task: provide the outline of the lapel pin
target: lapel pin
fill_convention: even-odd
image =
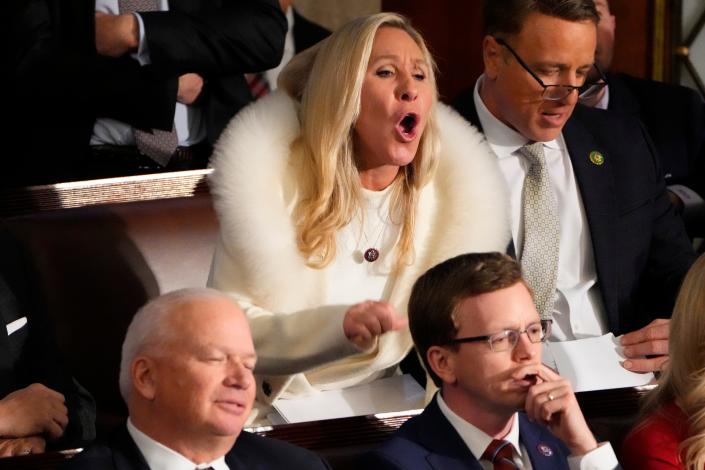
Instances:
[[[604,163],[605,159],[604,155],[598,151],[591,151],[589,155],[589,160],[595,165],[601,165]]]
[[[537,446],[538,451],[544,456],[546,457],[550,457],[553,455],[553,451],[551,447],[547,444],[543,443],[539,443]]]

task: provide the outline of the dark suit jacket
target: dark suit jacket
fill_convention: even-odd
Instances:
[[[68,180],[81,170],[80,166],[89,156],[89,141],[95,120],[100,117],[113,118],[143,129],[171,129],[176,103],[178,76],[194,71],[204,78],[205,84],[196,104],[203,109],[208,143],[212,144],[235,113],[253,99],[242,73],[266,70],[277,65],[281,59],[287,25],[277,0],[171,0],[169,12],[142,13],[152,65],[142,67],[129,54],[119,58],[98,57],[95,48],[95,2],[80,0],[14,0],[7,9],[9,26],[2,31],[8,49],[7,58],[12,92],[8,95],[7,114],[12,117],[3,139],[9,146],[0,178],[13,185]]]
[[[701,197],[705,197],[705,102],[699,94],[690,88],[633,77],[623,74],[612,74],[608,76],[609,82],[609,110],[635,116],[643,122],[657,149],[662,165],[667,184],[683,184],[698,193]],[[683,215],[689,234],[693,237],[702,237],[705,232],[705,216],[700,212],[686,211]]]
[[[293,35],[295,49],[297,53],[302,51],[316,44],[330,35],[330,31],[300,15],[295,8],[293,11],[294,16]]]
[[[609,74],[609,110],[616,112],[635,116],[643,122],[659,154],[667,184],[685,184],[705,197],[705,101],[697,92],[689,88],[638,78],[623,74]]]
[[[670,316],[681,280],[696,257],[680,220],[673,211],[666,192],[660,164],[650,139],[640,122],[633,118],[578,105],[564,128],[563,132],[589,225],[600,290],[603,298],[610,329],[616,335],[639,329],[653,319]],[[474,125],[481,127],[471,92],[460,96],[453,106]],[[601,152],[605,156],[603,165],[594,165],[588,157],[593,150]]]
[[[262,71],[276,66],[281,59],[287,27],[285,18],[276,0],[171,0],[168,12],[141,13],[145,28],[145,35],[152,65],[142,67],[129,56],[114,60],[98,57],[98,77],[102,82],[97,87],[99,98],[98,117],[112,117],[142,128],[171,129],[175,108],[178,77],[184,73],[195,72],[204,78],[206,85],[197,103],[204,111],[208,142],[213,144],[225,126],[237,111],[252,100],[251,93],[242,73]]]
[[[225,461],[231,470],[267,470],[290,469],[314,470],[330,468],[326,462],[319,456],[309,451],[278,440],[259,436],[243,431],[237,439],[235,444],[225,457]],[[66,463],[63,468],[67,470],[149,470],[148,464],[124,426],[115,433],[107,445],[94,445]]]
[[[45,316],[37,295],[33,288],[34,284],[28,275],[21,252],[5,242],[3,234],[0,255],[0,398],[34,383],[40,383],[64,395],[69,413],[69,423],[62,439],[55,443],[49,443],[49,447],[64,448],[84,445],[95,439],[95,405],[90,395],[73,380],[62,365],[48,320]],[[8,336],[7,325],[25,316],[28,322],[22,327]]]
[[[4,169],[0,174],[0,185],[9,186],[66,180],[76,169],[78,160],[86,157],[89,149],[88,144],[95,120],[92,89],[95,49],[95,36],[94,29],[95,13],[91,3],[84,0],[34,0],[30,2],[15,0],[11,4],[12,8],[5,19],[12,27],[4,28],[0,34],[6,35],[8,72],[12,93],[7,94],[6,105],[9,121],[2,129],[7,157],[3,158]]]
[[[413,469],[456,470],[467,469],[478,470],[482,468],[460,436],[443,414],[434,398],[422,414],[409,420],[396,432],[392,438],[377,449],[362,458],[363,468],[375,469],[400,469],[409,470]],[[563,443],[551,434],[546,427],[530,422],[523,413],[520,413],[520,441],[528,452],[533,468],[542,470],[569,469],[567,459],[569,452]],[[547,446],[552,452],[541,452]]]

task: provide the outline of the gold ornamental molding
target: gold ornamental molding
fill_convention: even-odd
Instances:
[[[675,47],[674,52],[676,58],[678,62],[683,64],[686,70],[691,77],[701,94],[705,97],[705,83],[703,78],[695,67],[690,57],[690,50],[698,35],[702,32],[705,27],[705,10],[704,8],[695,24],[683,43]],[[657,2],[661,3],[665,2],[665,0],[657,0]]]
[[[654,6],[653,25],[653,39],[652,62],[652,79],[659,81],[664,81],[665,75],[665,68],[666,38],[666,29],[667,17],[666,12],[667,4],[667,0],[655,0]]]

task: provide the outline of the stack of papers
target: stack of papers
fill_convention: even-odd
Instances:
[[[292,423],[321,420],[364,415],[422,409],[424,405],[425,391],[410,375],[397,375],[361,385],[340,390],[321,391],[314,395],[293,399],[278,399],[272,404],[286,423]]]
[[[634,373],[623,368],[621,364],[626,358],[623,353],[619,340],[610,333],[603,336],[570,341],[552,342],[544,343],[544,363],[556,369],[560,375],[569,380],[575,392],[580,392],[607,389],[641,386],[650,383],[655,378],[653,373]]]

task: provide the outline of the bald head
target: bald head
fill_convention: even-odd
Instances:
[[[257,360],[247,319],[239,307],[226,295],[211,289],[187,289],[167,294],[151,301],[136,314],[128,330],[124,344],[120,378],[121,390],[127,402],[131,420],[135,426],[150,437],[196,462],[217,458],[231,448],[240,432],[252,408],[255,392],[253,372]]]
[[[169,340],[178,342],[183,333],[177,329],[167,327],[168,320],[174,317],[186,315],[198,315],[198,311],[194,311],[193,304],[219,302],[242,314],[238,306],[225,294],[214,289],[206,288],[187,288],[171,292],[153,299],[137,311],[128,328],[122,348],[119,384],[123,399],[127,402],[131,387],[131,379],[129,371],[130,365],[137,355],[148,352],[159,354],[160,348]]]

